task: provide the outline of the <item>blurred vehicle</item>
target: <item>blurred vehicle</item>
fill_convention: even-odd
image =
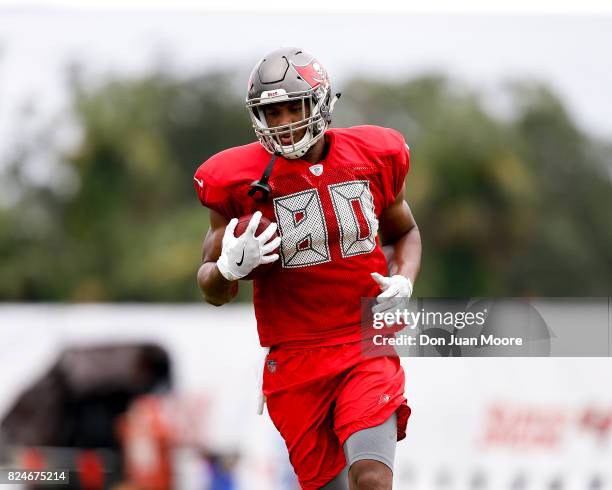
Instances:
[[[125,475],[123,451],[125,433],[118,430],[118,421],[134,401],[146,395],[169,393],[172,386],[170,358],[163,348],[150,344],[103,346],[66,349],[47,372],[18,398],[0,424],[0,434],[7,463],[21,469],[39,470],[46,469],[65,469],[70,471],[70,483],[64,488],[77,489],[96,489],[109,488],[123,480]]]

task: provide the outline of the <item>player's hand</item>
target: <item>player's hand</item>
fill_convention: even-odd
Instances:
[[[413,288],[411,280],[401,275],[396,275],[389,277],[382,276],[381,274],[375,272],[370,275],[380,285],[382,292],[376,297],[376,303],[372,308],[372,313],[392,313],[406,308],[412,293]]]
[[[227,224],[222,242],[222,252],[217,262],[217,266],[221,274],[228,280],[233,281],[246,276],[255,268],[262,264],[267,264],[275,261],[279,258],[279,254],[271,254],[280,244],[281,238],[277,237],[269,241],[276,231],[277,223],[272,223],[258,236],[254,235],[263,214],[257,210],[253,215],[244,233],[239,237],[234,237],[234,231],[238,223],[238,219],[234,218]]]

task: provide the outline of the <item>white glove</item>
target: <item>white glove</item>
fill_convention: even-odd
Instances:
[[[390,312],[393,313],[399,310],[405,309],[408,305],[409,299],[412,293],[413,288],[411,280],[401,275],[396,275],[389,277],[382,276],[381,274],[375,272],[370,274],[383,290],[377,297],[377,304],[372,307],[372,313],[382,313],[383,315]]]
[[[238,219],[234,218],[227,225],[222,242],[222,250],[221,255],[217,261],[217,266],[220,272],[226,279],[231,281],[239,279],[249,274],[253,269],[262,264],[267,264],[275,261],[279,258],[279,254],[268,255],[280,245],[281,238],[277,237],[267,243],[274,234],[277,228],[276,223],[271,223],[258,237],[254,236],[263,213],[257,211],[252,217],[244,233],[239,237],[234,237],[234,231],[238,223]]]

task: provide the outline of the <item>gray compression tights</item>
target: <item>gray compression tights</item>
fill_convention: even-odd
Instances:
[[[393,471],[393,465],[397,440],[397,418],[395,413],[381,425],[361,430],[354,433],[347,439],[343,447],[347,465],[334,479],[320,489],[323,490],[348,490],[348,472],[351,466],[357,461],[367,459],[377,460],[385,464]]]

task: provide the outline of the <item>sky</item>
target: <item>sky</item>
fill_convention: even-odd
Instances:
[[[612,66],[609,61],[612,48],[612,7],[594,0],[582,2],[559,1],[554,4],[544,1],[495,4],[495,8],[469,0],[460,12],[445,0],[436,0],[426,8],[408,8],[386,0],[364,9],[357,4],[347,11],[333,3],[326,9],[317,2],[308,15],[296,13],[298,3],[282,6],[275,0],[253,11],[253,4],[241,1],[232,4],[233,13],[217,12],[221,9],[184,0],[172,3],[162,1],[94,2],[11,2],[0,0],[0,167],[14,149],[15,142],[25,140],[64,113],[69,102],[66,87],[66,65],[78,61],[94,84],[110,74],[138,75],[160,66],[184,76],[215,68],[231,69],[236,72],[237,88],[260,56],[279,46],[297,45],[312,53],[325,65],[337,90],[355,73],[385,79],[413,77],[434,71],[451,74],[458,82],[482,91],[488,107],[496,111],[504,111],[503,82],[514,78],[545,81],[563,98],[570,113],[584,131],[612,141]],[[78,133],[66,131],[58,144],[69,146],[78,139]],[[29,122],[19,116],[29,107]]]

